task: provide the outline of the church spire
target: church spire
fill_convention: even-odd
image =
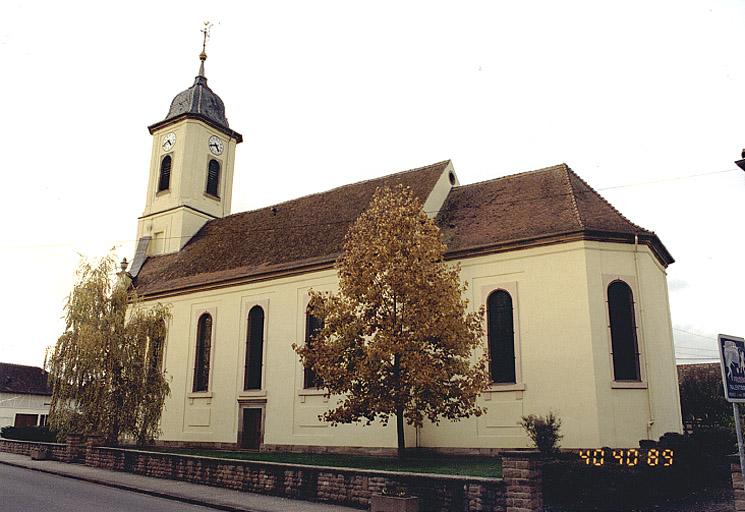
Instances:
[[[206,49],[206,43],[209,36],[209,32],[212,25],[209,21],[204,21],[204,26],[201,30],[203,37],[202,51],[199,55],[200,63],[199,71],[197,77],[202,77],[206,79],[204,67],[204,63],[207,58]]]

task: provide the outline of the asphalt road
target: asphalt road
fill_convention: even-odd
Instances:
[[[0,464],[0,512],[101,512],[105,511],[120,512],[208,512],[216,509],[179,502],[118,489],[82,481]]]

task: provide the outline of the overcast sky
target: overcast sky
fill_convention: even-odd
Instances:
[[[349,2],[304,1],[242,2],[36,2],[3,0],[0,4],[0,144],[3,178],[0,317],[0,361],[41,366],[45,347],[54,344],[63,329],[63,307],[80,257],[100,257],[115,245],[117,257],[133,257],[137,218],[143,211],[151,145],[146,126],[164,118],[174,95],[191,85],[198,68],[202,20],[214,22],[206,66],[210,86],[223,98],[231,127],[245,135],[236,155],[233,212],[248,210],[348,183],[452,158],[462,184],[566,162],[632,221],[656,232],[677,260],[668,270],[676,349],[682,362],[717,358],[715,335],[719,332],[745,336],[743,285],[745,174],[733,165],[745,143],[745,1],[681,1]]]

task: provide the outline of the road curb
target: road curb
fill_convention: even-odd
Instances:
[[[168,493],[145,489],[129,485],[88,477],[70,474],[65,472],[30,466],[23,464],[0,460],[0,464],[63,477],[87,482],[137,493],[184,503],[212,508],[232,512],[264,512],[260,510],[209,502],[172,493]]]

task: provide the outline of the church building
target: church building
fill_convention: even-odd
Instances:
[[[488,411],[482,416],[406,430],[407,445],[455,452],[527,447],[528,438],[519,425],[522,415],[555,413],[562,419],[563,448],[635,447],[639,440],[682,431],[666,273],[673,259],[657,236],[627,219],[565,164],[462,185],[450,160],[343,186],[252,211],[230,213],[236,150],[243,137],[229,125],[222,100],[207,86],[204,51],[195,84],[174,97],[166,118],[150,126],[152,150],[144,213],[138,220],[136,253],[129,272],[143,302],[170,304],[172,316],[162,351],[163,368],[171,388],[162,417],[160,443],[273,450],[381,452],[397,447],[395,420],[387,426],[355,424],[332,427],[318,419],[335,401],[313,385],[291,345],[309,339],[317,320],[306,314],[309,290],[334,291],[339,283],[333,267],[347,231],[380,186],[400,184],[410,187],[439,227],[447,246],[446,261],[460,264],[470,308],[486,307],[484,351],[489,351],[492,384],[477,399]]]

